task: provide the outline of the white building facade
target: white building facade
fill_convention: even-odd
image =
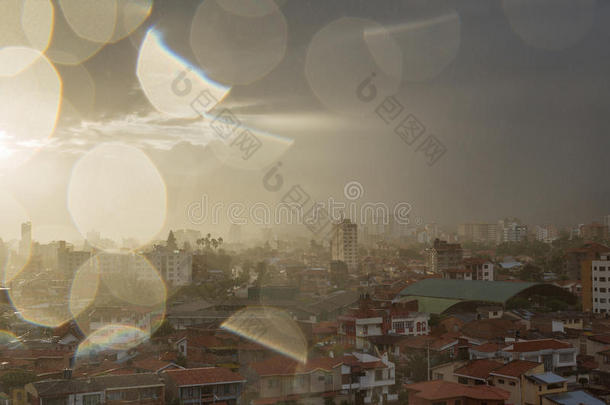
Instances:
[[[591,274],[592,280],[593,313],[606,313],[610,312],[610,253],[607,253],[600,255],[600,260],[596,260],[592,261],[592,270]]]

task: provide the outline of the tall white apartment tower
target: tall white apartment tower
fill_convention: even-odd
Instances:
[[[347,265],[349,272],[355,272],[358,268],[358,248],[357,225],[348,219],[345,219],[340,222],[333,225],[330,244],[331,248],[331,259],[342,261]]]
[[[591,265],[592,269],[591,275],[592,279],[592,289],[593,313],[610,313],[610,252],[599,255],[601,260],[593,260]]]

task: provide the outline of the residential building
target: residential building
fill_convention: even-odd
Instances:
[[[191,284],[192,280],[193,262],[193,253],[182,250],[173,250],[160,246],[156,246],[152,252],[146,253],[146,257],[150,262],[159,272],[161,276],[165,281],[173,286],[183,286]]]
[[[525,360],[544,364],[544,371],[550,371],[557,372],[574,370],[577,364],[576,359],[577,349],[567,342],[554,339],[538,339],[540,340],[518,341],[513,343],[502,349],[501,353],[505,358],[515,360]]]
[[[608,227],[603,224],[598,223],[594,221],[593,223],[580,226],[580,235],[583,239],[588,240],[604,240],[608,239]]]
[[[361,304],[357,310],[352,310],[346,314],[337,318],[339,323],[338,332],[339,338],[342,343],[359,349],[369,348],[370,344],[367,337],[376,336],[381,336],[386,334],[387,323],[384,322],[385,314],[383,310],[374,309],[367,305]]]
[[[474,360],[475,359],[489,359],[496,358],[500,356],[501,345],[494,343],[485,343],[480,345],[472,346],[469,350],[469,358]]]
[[[464,267],[472,272],[472,279],[475,280],[494,281],[494,264],[490,261],[486,259],[480,258],[468,258],[463,261]]]
[[[543,396],[562,393],[567,391],[567,380],[563,377],[557,375],[551,372],[525,375],[523,380],[524,384],[523,389],[524,393],[523,402],[525,404],[541,404]]]
[[[541,405],[584,405],[582,404],[591,405],[604,405],[605,402],[584,391],[573,391],[569,392],[565,392],[557,394],[549,394],[542,397]]]
[[[370,343],[369,338],[379,336],[391,335],[412,336],[427,335],[429,332],[428,324],[429,314],[410,310],[398,305],[394,305],[389,308],[373,308],[373,303],[368,294],[361,297],[358,308],[350,310],[344,315],[338,316],[338,333],[341,343],[360,349],[370,348]]]
[[[485,223],[467,223],[458,225],[458,237],[460,241],[480,243],[495,243],[497,238],[497,224]]]
[[[507,402],[510,404],[524,404],[525,392],[525,375],[544,373],[544,366],[542,363],[520,360],[514,360],[490,372],[490,384],[508,391],[511,396]]]
[[[588,266],[582,267],[583,263],[594,260],[599,260],[600,254],[605,253],[610,251],[610,248],[604,245],[593,242],[587,242],[580,247],[566,250],[565,256],[564,269],[570,279],[580,279],[583,284],[583,310],[587,311],[591,311],[591,306],[586,310],[586,305],[588,302],[585,295],[589,290],[590,285],[586,284],[587,280],[590,280],[591,273],[590,275],[591,268],[588,262]]]
[[[506,390],[496,387],[484,385],[473,386],[469,386],[453,382],[438,380],[405,385],[408,395],[408,401],[409,405],[425,405],[450,404],[454,405],[458,404],[467,405],[504,405],[509,398],[509,394]]]
[[[443,278],[455,280],[473,280],[473,270],[464,268],[449,268],[451,269],[446,269],[442,271]]]
[[[557,229],[554,225],[548,224],[547,225],[537,226],[535,228],[536,236],[536,240],[546,243],[551,243],[559,237],[559,233]]]
[[[23,258],[27,258],[30,256],[32,243],[32,227],[31,222],[26,222],[21,224],[21,238],[19,242],[19,256]]]
[[[437,274],[441,274],[446,270],[454,268],[460,268],[463,260],[463,251],[461,245],[457,243],[453,244],[435,238],[432,248],[426,249],[426,264],[428,271]]]
[[[425,335],[429,334],[428,322],[430,317],[429,314],[415,311],[409,311],[397,309],[391,309],[389,315],[389,322],[390,328],[387,332],[392,335],[412,336]]]
[[[594,313],[600,313],[604,314],[610,312],[610,251],[607,253],[601,254],[599,260],[594,260],[591,262],[592,270],[591,274],[592,278],[592,307]]]
[[[241,375],[226,368],[218,367],[207,367],[201,368],[167,370],[161,373],[161,375],[165,382],[169,397],[183,405],[199,405],[223,402],[229,405],[233,405],[237,404],[243,390],[246,379]]]
[[[366,404],[385,404],[398,399],[398,395],[395,384],[395,366],[393,362],[389,361],[387,353],[383,353],[380,357],[373,356],[365,353],[354,352],[344,355],[341,359],[343,363],[341,368],[342,376],[342,389],[355,396],[357,404],[361,400]]]
[[[454,370],[454,374],[457,378],[457,383],[468,385],[486,385],[490,379],[490,373],[495,370],[501,368],[504,364],[501,360],[481,359],[479,360],[474,360],[469,362],[463,366]]]
[[[275,356],[262,361],[250,364],[248,372],[253,390],[257,393],[257,398],[253,400],[253,404],[273,404],[291,399],[310,404],[324,404],[324,397],[336,397],[341,395],[343,381],[342,370],[343,360],[339,358],[326,357],[310,359],[304,364],[283,356]]]
[[[88,251],[80,251],[74,250],[73,246],[69,245],[64,241],[60,241],[57,250],[57,261],[58,271],[68,279],[72,279],[76,271],[89,260],[91,259],[92,253]],[[91,265],[95,265],[92,262]]]
[[[91,377],[87,378],[71,379],[71,370],[66,370],[66,378],[33,382],[26,385],[25,389],[29,405],[54,405],[63,404],[86,405],[108,404],[110,405],[127,403],[137,405],[163,405],[165,401],[165,385],[158,375],[153,373],[147,373]]]
[[[523,225],[518,219],[514,218],[509,218],[502,220],[498,221],[498,229],[497,231],[498,243],[513,242],[520,242],[527,239],[528,233],[528,229],[527,225]]]
[[[535,329],[543,333],[553,333],[557,332],[564,333],[568,329],[583,330],[584,326],[584,315],[582,312],[574,311],[562,311],[558,312],[534,314],[529,320],[529,324],[530,328]]]
[[[348,219],[345,219],[340,222],[333,225],[330,244],[331,250],[331,260],[338,260],[344,262],[347,266],[350,273],[357,272],[359,263],[358,256],[358,246],[357,225]]]

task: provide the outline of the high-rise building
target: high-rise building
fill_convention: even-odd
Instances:
[[[592,260],[591,265],[592,269],[591,273],[592,281],[592,304],[593,312],[605,314],[610,313],[610,251],[601,255],[599,260]]]
[[[358,244],[357,225],[348,219],[345,219],[340,222],[333,224],[333,229],[331,235],[331,239],[330,243],[331,249],[331,260],[336,260],[343,261],[347,266],[349,272],[355,272],[358,268]]]
[[[32,236],[32,227],[31,222],[26,222],[21,224],[21,239],[19,245],[19,255],[24,258],[29,256],[31,252]]]
[[[509,218],[502,220],[498,221],[497,234],[497,239],[498,243],[511,242],[520,242],[527,239],[528,231],[527,225],[523,225],[517,218]]]
[[[481,243],[495,243],[497,238],[497,224],[483,223],[467,223],[458,225],[458,238],[462,241]]]
[[[57,248],[57,264],[59,272],[64,275],[67,279],[71,279],[76,271],[92,257],[92,253],[88,251],[75,251],[71,245],[67,245],[66,241],[59,241],[59,244]]]
[[[161,276],[165,281],[174,286],[183,286],[192,283],[193,263],[193,253],[182,250],[172,250],[158,246],[151,252],[147,252],[145,256],[150,262],[159,272]]]
[[[428,270],[436,274],[440,274],[449,269],[461,267],[463,259],[463,251],[461,245],[458,243],[452,244],[435,238],[432,248],[426,249],[426,263]]]
[[[536,226],[535,230],[536,234],[536,240],[541,241],[546,243],[550,243],[555,240],[559,237],[559,233],[557,229],[554,225],[548,224],[546,225]]]
[[[594,222],[586,225],[580,225],[580,235],[583,239],[588,240],[606,240],[608,237],[608,227],[602,224]]]

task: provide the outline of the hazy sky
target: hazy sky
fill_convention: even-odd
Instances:
[[[452,225],[468,221],[493,221],[506,216],[517,216],[529,223],[573,224],[592,221],[610,213],[610,192],[605,178],[609,171],[610,41],[610,4],[592,0],[420,1],[277,0],[278,8],[264,1],[259,8],[232,0],[155,1],[150,17],[128,38],[107,46],[77,67],[55,64],[63,83],[63,108],[52,142],[14,171],[4,171],[2,180],[34,222],[34,235],[42,239],[76,238],[87,208],[80,207],[80,219],[69,209],[71,197],[79,204],[106,199],[107,211],[90,208],[103,224],[105,215],[124,207],[132,220],[117,217],[130,229],[145,221],[164,235],[169,228],[192,228],[226,233],[227,225],[189,224],[186,208],[204,195],[211,201],[276,202],[293,184],[300,184],[314,199],[344,199],[344,184],[357,180],[365,190],[359,202],[411,203],[413,215],[425,221]],[[254,160],[228,159],[208,144],[214,135],[200,121],[169,114],[157,101],[167,101],[176,70],[165,74],[167,97],[157,88],[144,89],[136,73],[146,39],[152,56],[147,66],[141,61],[141,75],[174,63],[160,60],[165,56],[200,68],[210,78],[232,89],[213,112],[217,114],[228,108],[247,126],[270,135]],[[105,142],[121,142],[145,152],[152,164],[134,169],[119,167],[120,190],[108,191],[94,176],[69,190],[75,163],[87,152]],[[412,113],[425,128],[425,134],[410,146],[393,131],[398,122],[387,124],[374,110],[390,94],[403,106],[398,120]],[[431,167],[417,146],[431,133],[446,147],[446,153]],[[285,188],[273,193],[263,186],[263,175],[279,160]],[[357,97],[357,86],[374,71],[377,99],[367,103]],[[145,191],[161,184],[165,186],[167,214],[165,221],[153,212],[164,206],[159,190]],[[1,236],[16,237],[18,232],[5,217]],[[152,27],[160,40],[157,44],[145,35]],[[161,41],[165,44],[166,56],[154,54]],[[130,197],[115,198],[118,192]]]

